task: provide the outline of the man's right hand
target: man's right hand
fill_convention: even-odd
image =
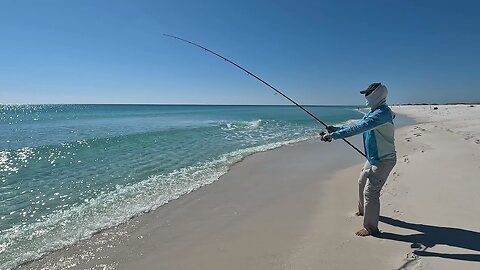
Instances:
[[[333,126],[329,125],[331,126],[327,126],[326,129],[328,132],[329,133],[331,133],[337,130],[337,128]]]

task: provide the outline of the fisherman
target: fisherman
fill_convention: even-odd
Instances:
[[[386,86],[380,83],[373,83],[365,90],[359,92],[365,95],[366,105],[370,107],[370,111],[364,115],[363,119],[359,121],[352,126],[346,127],[327,126],[327,133],[321,136],[321,141],[328,142],[353,136],[358,134],[363,133],[363,139],[365,152],[367,160],[361,172],[358,180],[359,190],[359,196],[357,216],[364,216],[363,224],[363,228],[356,232],[356,235],[363,236],[374,235],[380,233],[378,226],[380,210],[380,192],[388,176],[396,163],[396,154],[394,142],[394,124],[393,122],[394,114],[386,104],[387,90]]]

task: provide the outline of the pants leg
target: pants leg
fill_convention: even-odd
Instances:
[[[380,192],[396,162],[396,159],[388,159],[390,160],[385,160],[376,165],[371,165],[369,169],[367,174],[367,178],[363,193],[364,197],[364,228],[368,230],[371,234],[372,233],[378,232],[378,225],[380,210]]]
[[[361,171],[360,175],[358,179],[358,193],[359,197],[358,202],[358,211],[362,216],[364,213],[364,191],[367,180],[368,173],[370,169],[371,165],[367,160],[364,166]]]

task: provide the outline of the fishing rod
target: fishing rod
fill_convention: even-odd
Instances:
[[[267,82],[262,79],[251,72],[232,61],[221,55],[207,48],[185,39],[175,36],[167,34],[163,34],[164,36],[179,40],[200,48],[224,60],[245,72],[249,75],[253,77],[272,89],[276,92],[301,109],[317,121],[327,128],[328,125],[313,114],[307,110],[302,106],[271,85]],[[344,138],[342,140],[352,147],[354,149],[364,157],[366,158],[366,155],[356,147]]]

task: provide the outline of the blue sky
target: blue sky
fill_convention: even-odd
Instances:
[[[163,32],[173,34],[199,43],[235,61],[275,86],[302,104],[364,104],[363,98],[357,91],[378,80],[388,86],[390,103],[431,102],[480,102],[480,21],[478,17],[480,1],[211,1],[138,1],[74,0],[44,1],[0,0],[0,103],[185,103],[208,104],[287,104],[287,102],[260,83],[229,64],[190,45],[162,36]]]

